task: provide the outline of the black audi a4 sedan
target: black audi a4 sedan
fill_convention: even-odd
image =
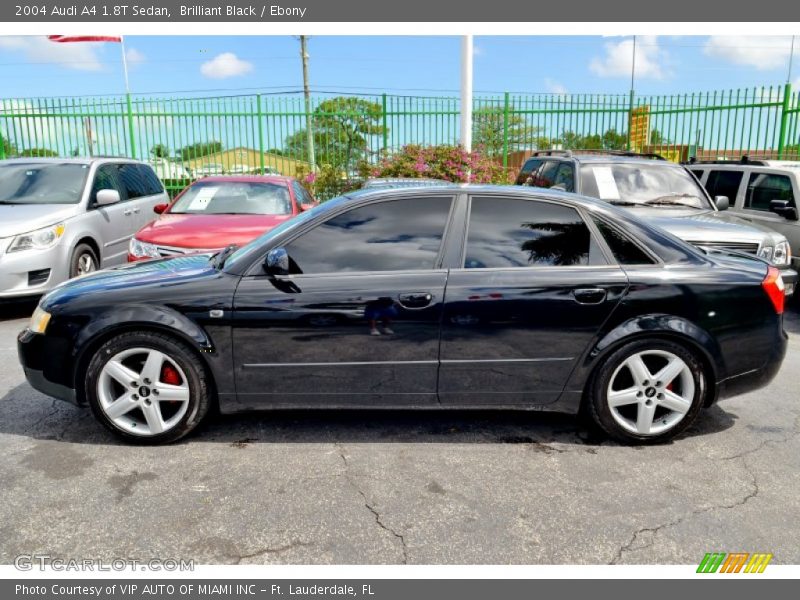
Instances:
[[[779,271],[753,256],[698,249],[605,203],[551,189],[458,185],[361,191],[327,202],[279,226],[240,249],[154,261],[99,272],[64,284],[45,296],[17,343],[28,382],[42,392],[92,409],[99,422],[129,442],[152,444],[175,441],[196,428],[213,407],[222,412],[279,408],[506,409],[587,412],[609,436],[626,443],[651,443],[668,440],[688,428],[714,400],[767,385],[780,367],[788,343],[782,320],[784,294]]]

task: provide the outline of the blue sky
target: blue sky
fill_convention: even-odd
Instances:
[[[203,90],[224,93],[255,90],[276,91],[302,89],[298,39],[288,36],[130,36],[126,38],[132,92],[159,95]],[[511,92],[626,93],[630,86],[631,38],[587,36],[543,36],[517,37],[481,36],[475,37],[474,86],[476,93]],[[459,86],[459,37],[315,36],[309,42],[311,82],[315,90],[349,92],[448,95],[456,94]],[[677,93],[781,84],[787,80],[790,41],[789,37],[641,36],[637,39],[637,92],[648,94]],[[0,36],[0,78],[3,82],[1,97],[17,97],[116,94],[124,91],[119,44],[55,44],[41,37]],[[795,46],[793,84],[800,85],[800,35]]]

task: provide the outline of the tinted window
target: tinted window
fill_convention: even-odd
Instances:
[[[560,163],[554,161],[547,161],[538,172],[533,175],[531,179],[530,185],[536,187],[551,188],[555,183],[556,176]]]
[[[162,193],[164,190],[162,183],[152,168],[145,165],[138,165],[135,167],[139,170],[144,182],[146,195],[156,195]]]
[[[128,199],[134,199],[148,195],[148,190],[145,178],[142,172],[137,164],[124,163],[119,165],[119,175],[121,183],[125,190]]]
[[[574,192],[574,168],[572,164],[564,162],[559,165],[555,175],[553,186],[560,188],[568,192]]]
[[[745,208],[757,210],[769,211],[770,202],[773,200],[790,200],[790,205],[795,206],[795,201],[792,189],[792,183],[788,176],[760,173],[751,173],[747,189],[745,201]]]
[[[92,189],[92,203],[96,202],[96,195],[98,191],[106,189],[118,191],[123,202],[127,198],[126,191],[119,178],[118,165],[114,164],[105,164],[98,167],[96,171]]]
[[[517,178],[516,183],[519,185],[525,184],[528,177],[540,167],[543,161],[540,159],[528,159],[524,164]]]
[[[438,256],[452,200],[451,198],[414,198],[375,203],[351,210],[332,218],[289,243],[286,247],[292,263],[292,271],[298,273],[321,273],[433,269]]]
[[[694,170],[694,169],[690,171],[699,179],[697,180],[702,180],[702,179],[704,172],[703,170]]]
[[[313,199],[305,188],[299,183],[299,182],[295,181],[292,183],[297,203],[300,205],[305,204],[313,204]]]
[[[594,219],[594,221],[600,231],[618,263],[624,265],[632,265],[653,264],[656,262],[647,254],[634,242],[615,228],[598,219]]]
[[[472,199],[465,262],[465,268],[491,268],[541,266],[551,265],[560,266],[589,265],[591,238],[589,230],[576,210],[569,207],[534,200],[485,198],[476,197]]]
[[[717,196],[727,196],[731,204],[735,203],[741,181],[743,177],[743,172],[739,171],[713,170],[709,172],[708,179],[705,186],[710,196],[713,198]]]

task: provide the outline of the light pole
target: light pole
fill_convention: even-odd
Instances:
[[[304,93],[306,124],[306,129],[308,158],[312,172],[316,171],[316,167],[313,126],[313,119],[311,109],[311,104],[309,80],[308,65],[307,36],[301,35],[300,38]]]
[[[461,131],[461,145],[467,152],[471,152],[472,148],[472,106],[473,84],[473,35],[462,35],[461,52],[461,121],[460,125]]]

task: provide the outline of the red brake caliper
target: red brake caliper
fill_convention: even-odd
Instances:
[[[176,369],[172,366],[168,364],[164,364],[161,371],[160,380],[162,382],[171,385],[181,385],[181,379],[180,375]]]

